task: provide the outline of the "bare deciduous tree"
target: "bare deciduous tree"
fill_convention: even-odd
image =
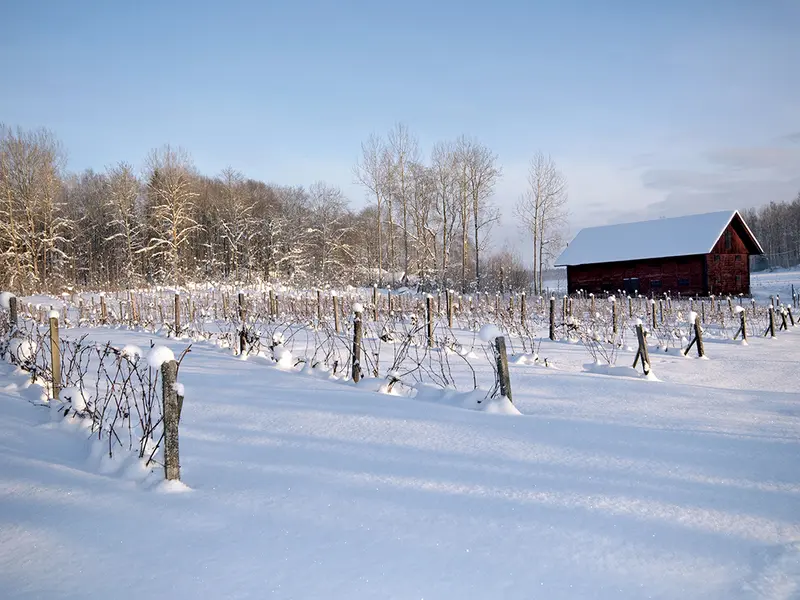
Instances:
[[[199,194],[193,187],[194,168],[188,154],[184,149],[167,146],[152,151],[148,159],[148,182],[149,202],[148,211],[151,223],[148,244],[138,252],[146,252],[151,259],[160,261],[159,267],[167,277],[176,283],[180,283],[185,276],[183,249],[188,245],[192,233],[201,228],[194,215],[194,200]]]
[[[515,214],[524,230],[532,236],[533,258],[534,292],[539,294],[543,288],[543,272],[549,261],[560,248],[563,243],[563,232],[566,221],[567,186],[563,175],[558,169],[550,156],[546,156],[540,152],[530,162],[528,176],[528,189],[515,205]]]

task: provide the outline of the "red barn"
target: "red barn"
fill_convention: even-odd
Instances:
[[[581,230],[556,261],[556,266],[566,266],[569,294],[580,290],[596,293],[624,290],[629,293],[656,294],[668,292],[695,295],[750,293],[750,254],[764,254],[761,246],[738,211],[725,211],[647,221],[588,228]]]

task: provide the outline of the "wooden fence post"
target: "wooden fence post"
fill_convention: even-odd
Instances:
[[[317,324],[318,328],[322,321],[322,291],[319,289],[316,290],[317,310]]]
[[[130,316],[131,324],[138,323],[139,320],[138,311],[135,295],[131,292],[129,292]]]
[[[164,362],[161,366],[162,386],[164,442],[164,457],[165,479],[170,480],[180,480],[179,442],[179,429],[180,411],[182,400],[178,395],[177,382],[177,363],[174,359]]]
[[[58,399],[61,389],[61,356],[59,336],[59,319],[58,312],[53,310],[49,316],[49,327],[51,358],[52,388],[53,398]]]
[[[792,327],[796,326],[794,318],[792,313],[791,306],[787,306],[786,309]]]
[[[618,325],[617,304],[616,299],[612,297],[611,303],[612,307],[612,331],[615,336],[618,332]]]
[[[107,324],[107,310],[105,298],[105,294],[101,294],[100,297],[101,320],[101,324]]]
[[[554,342],[556,338],[555,331],[555,297],[551,296],[550,300],[549,319],[549,339]]]
[[[434,343],[433,303],[433,297],[430,295],[426,295],[426,319],[427,341],[428,347],[433,347]]]
[[[180,295],[177,291],[174,296],[174,318],[175,336],[177,337],[179,334],[181,326],[180,301]]]
[[[788,330],[787,317],[787,312],[785,308],[786,307],[781,306],[779,312],[780,312],[781,320],[781,324],[779,328],[779,330]]]
[[[498,336],[495,340],[496,361],[498,372],[501,396],[508,398],[513,403],[510,378],[505,340],[503,336]]]
[[[338,300],[339,300],[338,296],[335,292],[332,296],[333,311],[334,319],[335,332],[338,333],[340,332],[339,303]]]
[[[633,308],[632,297],[630,296],[628,296],[628,302],[629,314],[629,318],[632,318],[633,316]]]
[[[741,333],[743,341],[747,342],[746,319],[746,311],[742,309],[740,312],[740,327],[739,331],[735,334],[733,339],[735,340],[740,333]]]
[[[764,334],[765,338],[769,334],[771,338],[776,338],[775,332],[774,309],[771,303],[768,307],[768,311],[769,323],[768,327]]]
[[[643,371],[644,375],[648,375],[651,371],[651,367],[649,357],[649,352],[647,346],[646,337],[641,323],[636,325],[636,329],[638,344],[638,350],[633,364],[633,368],[637,366],[637,361],[641,359]]]
[[[696,344],[697,348],[698,356],[701,357],[705,356],[703,339],[702,338],[702,330],[701,323],[699,315],[695,315],[694,328],[694,337],[684,352],[684,355],[687,355],[690,350],[692,346]]]
[[[520,322],[523,326],[525,324],[527,315],[526,314],[527,311],[526,306],[526,294],[524,291],[521,293],[520,304]]]
[[[377,283],[373,285],[373,321],[377,321],[379,316],[378,297],[378,288]]]
[[[452,329],[453,325],[453,290],[449,288],[446,292],[446,301],[447,313],[448,327]]]
[[[11,296],[9,299],[9,321],[11,328],[16,329],[18,326],[18,300],[16,296]]]
[[[358,383],[360,379],[361,370],[360,366],[362,337],[363,333],[362,312],[354,312],[353,346],[352,375],[353,382]]]

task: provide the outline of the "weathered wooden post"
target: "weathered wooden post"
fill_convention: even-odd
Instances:
[[[609,299],[611,303],[612,309],[612,331],[615,336],[618,332],[618,324],[617,305],[616,298],[612,295]]]
[[[796,326],[795,321],[793,315],[791,306],[787,306],[786,309],[792,328]]]
[[[526,294],[524,291],[521,293],[520,304],[520,322],[523,326],[525,324],[527,316],[526,299]]]
[[[643,328],[643,326],[640,322],[636,327],[637,338],[638,342],[638,350],[632,367],[636,369],[637,361],[641,359],[643,371],[644,375],[648,375],[651,371],[651,367],[649,357],[649,353],[646,341],[646,337]]]
[[[131,324],[138,323],[139,321],[138,309],[135,296],[133,293],[129,291],[129,296],[130,314]]]
[[[664,303],[663,299],[659,299],[659,319],[660,323],[664,324]]]
[[[555,341],[556,337],[555,330],[555,297],[551,296],[550,300],[549,319],[549,340]]]
[[[101,322],[103,325],[107,324],[107,310],[105,298],[105,294],[101,294],[100,297]]]
[[[51,310],[49,314],[49,327],[51,356],[52,388],[53,398],[58,399],[61,389],[61,356],[59,336],[59,311]]]
[[[177,363],[174,359],[163,362],[160,368],[162,380],[162,395],[163,405],[162,409],[164,434],[164,459],[165,479],[170,480],[180,480],[179,441],[179,424],[182,400],[178,393],[177,376]]]
[[[446,291],[446,301],[447,315],[448,327],[452,329],[453,325],[453,294],[454,292],[451,288]]]
[[[765,338],[768,333],[772,339],[776,337],[775,332],[774,309],[773,305],[771,303],[768,307],[768,311],[769,323],[767,330],[764,334]]]
[[[739,310],[740,320],[740,328],[734,336],[734,340],[736,339],[739,333],[741,333],[743,341],[747,341],[746,316],[746,311],[742,309]]]
[[[727,299],[728,304],[730,313],[732,316],[734,313],[734,311],[732,301],[732,297],[729,295]]]
[[[18,300],[16,296],[11,296],[9,299],[9,322],[12,329],[16,329],[18,326]]]
[[[430,294],[426,296],[426,331],[428,347],[433,347],[434,343],[433,303],[433,298]]]
[[[377,321],[379,316],[378,295],[378,286],[376,282],[373,286],[373,299],[372,297],[373,305],[373,321]]]
[[[275,295],[274,290],[270,288],[269,291],[269,304],[268,313],[271,318],[275,315]]]
[[[503,336],[499,336],[495,338],[495,348],[496,360],[501,396],[508,398],[509,401],[513,402],[512,395],[510,377],[505,340]]]
[[[694,325],[694,337],[685,350],[683,355],[688,355],[689,352],[693,345],[697,345],[698,356],[702,357],[705,355],[704,350],[704,345],[702,337],[702,329],[699,315],[695,314]]]
[[[704,348],[704,344],[702,334],[702,328],[699,316],[695,315],[694,329],[696,340],[698,356],[701,357],[705,356]]]
[[[352,378],[355,383],[359,383],[361,372],[360,364],[361,356],[361,349],[363,332],[362,313],[360,304],[354,307],[353,351],[352,370]]]
[[[339,299],[337,294],[333,292],[332,296],[332,300],[334,320],[335,332],[338,333],[340,332],[339,303]]]
[[[628,302],[629,314],[629,318],[632,318],[633,316],[633,308],[632,297],[630,296],[628,296]]]
[[[239,318],[241,325],[239,333],[239,354],[241,355],[245,353],[247,344],[246,321],[246,304],[245,295],[241,290],[238,294]]]
[[[317,320],[318,326],[322,323],[322,291],[319,289],[316,290],[317,310]]]
[[[174,326],[175,336],[179,335],[181,328],[180,298],[180,292],[175,292],[174,297]]]
[[[781,318],[781,324],[779,328],[779,330],[783,330],[784,331],[788,330],[787,316],[787,312],[785,308],[786,307],[781,306],[779,311]]]
[[[592,318],[594,318],[595,312],[595,297],[593,293],[591,293],[590,295],[589,293],[590,299],[590,304],[591,306],[590,311],[592,314]]]
[[[390,290],[387,290],[387,313],[390,317],[393,314],[393,310],[392,295]]]
[[[705,310],[705,305],[704,301],[701,301],[701,319],[703,324],[705,324],[706,319]]]

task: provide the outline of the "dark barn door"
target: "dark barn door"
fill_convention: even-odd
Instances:
[[[636,294],[639,290],[639,281],[638,277],[624,278],[624,289],[626,294],[630,296]]]

